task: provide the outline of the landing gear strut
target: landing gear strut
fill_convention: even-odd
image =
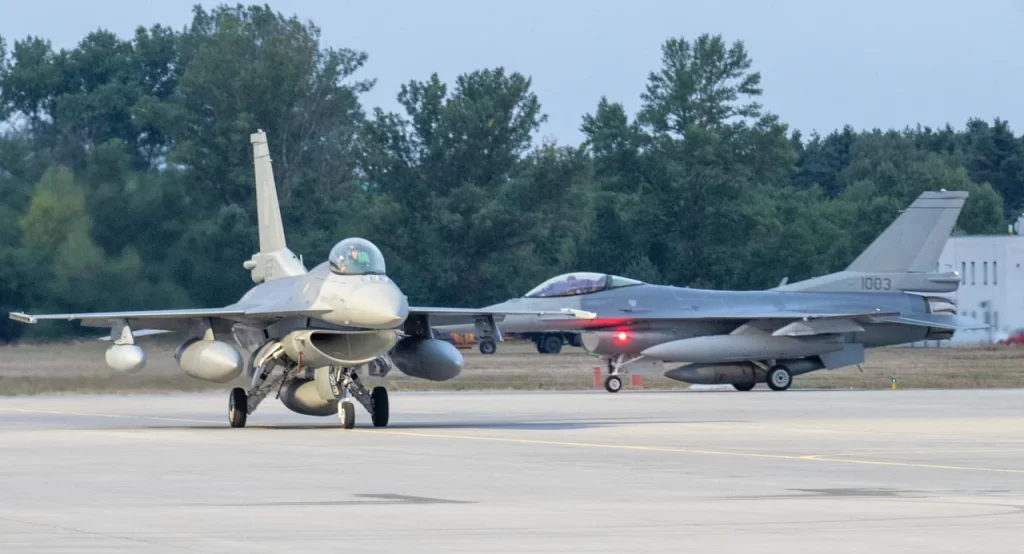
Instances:
[[[374,387],[371,392],[362,383],[355,368],[332,368],[330,378],[333,391],[339,398],[339,407],[338,416],[343,428],[350,429],[354,427],[355,421],[354,401],[358,402],[370,413],[372,422],[375,427],[386,427],[389,421],[389,401],[387,390],[382,386]]]
[[[616,354],[608,359],[607,364],[607,368],[608,374],[604,381],[604,387],[607,392],[612,393],[616,393],[620,391],[623,385],[621,375],[629,372],[623,372],[622,368],[627,365],[640,359],[642,356],[629,359],[623,354]]]
[[[240,387],[233,388],[229,395],[229,405],[228,416],[230,427],[239,428],[245,427],[247,420],[247,415],[252,413],[267,395],[280,386],[285,379],[289,369],[274,374],[275,367],[280,364],[283,354],[283,349],[279,343],[272,341],[268,341],[254,351],[249,361],[249,368],[251,369],[252,383],[248,391]]]

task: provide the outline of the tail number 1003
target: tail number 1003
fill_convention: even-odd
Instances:
[[[862,277],[861,281],[863,290],[872,290],[887,291],[891,289],[891,282],[890,278],[872,277]]]

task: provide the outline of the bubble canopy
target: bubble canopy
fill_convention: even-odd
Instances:
[[[365,275],[372,274],[385,275],[385,264],[384,259],[379,249],[369,241],[359,238],[348,238],[336,244],[331,250],[329,256],[329,264],[332,272],[341,275]]]
[[[577,272],[556,276],[542,283],[527,293],[525,297],[529,298],[570,296],[586,294],[610,289],[643,284],[641,281],[613,275],[585,272]]]

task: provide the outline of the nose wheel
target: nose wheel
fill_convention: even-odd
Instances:
[[[355,410],[353,402],[349,399],[344,399],[339,405],[338,417],[341,424],[344,429],[353,429],[355,422]]]
[[[338,416],[343,428],[350,429],[354,427],[355,421],[355,412],[354,403],[359,402],[369,413],[374,427],[386,427],[389,422],[389,399],[387,389],[381,386],[375,387],[371,390],[367,390],[360,380],[357,373],[352,369],[337,369],[338,384],[342,391],[342,397],[338,405]]]
[[[621,378],[617,375],[610,375],[605,378],[604,383],[604,387],[608,393],[615,393],[620,391],[622,387],[622,383]]]

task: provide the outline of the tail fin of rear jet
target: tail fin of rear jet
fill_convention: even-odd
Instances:
[[[906,272],[923,273],[934,271],[944,246],[952,231],[968,196],[967,191],[929,191],[923,193],[859,256],[847,267],[846,271],[857,272],[898,273]]]
[[[956,272],[940,273],[936,272],[939,258],[968,196],[966,191],[942,191],[925,191],[863,252],[844,271],[794,283],[779,286],[775,290],[848,292],[871,291],[881,292],[900,291],[944,293],[956,290],[960,280]]]
[[[280,278],[305,274],[306,271],[300,259],[287,248],[280,209],[266,135],[263,131],[251,134],[250,139],[253,149],[259,241],[259,252],[242,265],[251,272],[253,281],[257,283]]]

